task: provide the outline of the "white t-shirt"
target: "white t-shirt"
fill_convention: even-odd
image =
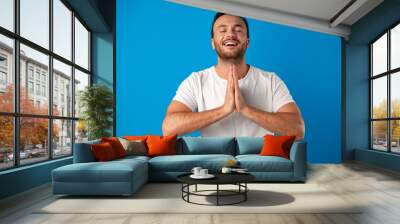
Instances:
[[[248,72],[244,78],[238,80],[239,87],[242,95],[248,105],[262,110],[268,112],[277,112],[281,106],[294,101],[289,91],[284,83],[275,73],[267,72],[255,67],[250,66]],[[214,66],[198,72],[194,72],[181,83],[173,99],[184,104],[194,112],[200,112],[216,108],[224,104],[225,98],[227,81],[219,76],[216,72]],[[200,130],[202,136],[262,136],[273,133],[263,128],[254,122],[235,111],[226,117]]]

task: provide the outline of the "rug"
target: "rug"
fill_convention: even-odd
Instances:
[[[59,196],[49,203],[39,208],[35,213],[50,213],[61,214],[65,213],[80,214],[94,214],[157,213],[360,213],[360,208],[356,205],[345,201],[333,193],[316,184],[297,184],[290,183],[286,184],[278,183],[256,183],[248,185],[249,189],[247,201],[236,205],[216,206],[208,206],[192,204],[183,201],[181,197],[181,184],[175,183],[150,183],[143,186],[135,195],[128,197],[124,197],[110,196],[106,197],[88,196],[84,197],[80,196]],[[212,204],[216,202],[215,197],[211,196],[204,197],[198,196],[191,196],[190,200],[199,203],[203,203]],[[215,185],[201,185],[197,190],[208,190],[215,189]],[[230,197],[224,197],[222,203],[228,203],[241,198]],[[224,186],[224,190],[229,190],[235,186]]]

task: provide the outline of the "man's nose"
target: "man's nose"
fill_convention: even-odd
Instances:
[[[228,29],[226,33],[226,36],[229,37],[235,37],[236,35],[237,34],[233,31],[235,30],[232,30]]]

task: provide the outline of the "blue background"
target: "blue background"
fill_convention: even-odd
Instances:
[[[214,12],[157,0],[149,1],[145,0],[129,1],[117,0],[116,41],[116,132],[117,136],[126,135],[162,134],[161,126],[167,108],[179,85],[191,72],[200,70],[216,64],[217,58],[210,45],[210,28]],[[249,19],[250,33],[250,46],[246,55],[246,61],[250,64],[268,71],[276,72],[285,82],[303,114],[306,126],[306,139],[308,143],[308,160],[313,163],[321,162],[338,163],[341,159],[341,39],[335,36]]]

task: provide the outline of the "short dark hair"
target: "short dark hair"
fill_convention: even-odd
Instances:
[[[214,35],[213,31],[213,28],[215,23],[218,18],[224,15],[230,15],[230,14],[219,12],[217,12],[214,17],[211,28],[211,35],[212,39]],[[247,37],[248,39],[250,35],[249,30],[248,22],[247,22],[246,18],[238,16],[236,17],[238,17],[243,20],[243,21],[245,24],[247,32]]]

